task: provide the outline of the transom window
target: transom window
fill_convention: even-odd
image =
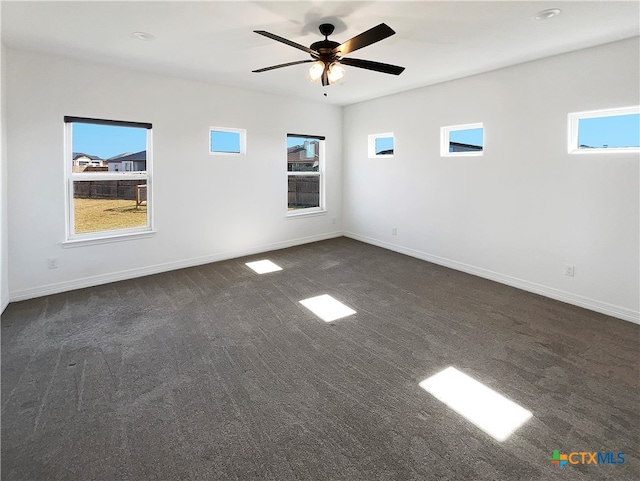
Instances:
[[[482,123],[476,123],[452,126],[441,127],[441,156],[445,157],[458,156],[479,156],[483,155],[484,147],[484,129]]]
[[[241,129],[218,127],[210,127],[209,132],[209,151],[210,155],[246,155],[246,130]]]
[[[570,153],[640,152],[640,106],[632,107],[609,109],[572,113],[568,117],[569,144],[568,149]]]
[[[385,133],[381,134],[372,134],[368,136],[368,157],[371,158],[385,157],[389,158],[394,156],[395,141],[393,133]]]
[[[67,216],[66,241],[76,241],[125,236],[151,231],[151,124],[144,123],[73,117],[66,116],[64,120],[66,140],[65,170],[67,179]]]
[[[287,191],[288,199],[287,203],[288,215],[320,211],[324,209],[324,181],[323,177],[324,165],[324,147],[325,137],[308,135],[287,134]]]

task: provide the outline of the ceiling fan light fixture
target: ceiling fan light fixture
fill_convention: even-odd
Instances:
[[[313,63],[309,70],[308,78],[313,82],[317,83],[321,78],[325,68],[325,64],[321,61],[316,61],[318,62]]]
[[[329,67],[327,74],[328,78],[330,84],[332,84],[344,77],[345,71],[341,64],[337,61],[332,63]]]

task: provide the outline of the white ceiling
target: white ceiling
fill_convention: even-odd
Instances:
[[[56,54],[108,64],[125,66],[185,78],[343,105],[495,69],[543,57],[640,35],[640,1],[569,1],[490,2],[480,1],[378,1],[302,2],[244,1],[224,2],[220,1],[56,2],[2,1],[2,42],[10,47]],[[406,71],[398,77],[346,66],[344,81],[325,88],[306,79],[309,63],[262,73],[250,72],[266,66],[310,58],[304,52],[256,34],[252,30],[265,30],[307,46],[322,38],[316,27],[325,21],[337,27],[330,39],[342,42],[382,22],[396,30],[396,35],[354,53],[353,57],[405,66]],[[532,19],[538,11],[553,7],[563,9],[559,16],[542,22]],[[137,30],[155,35],[154,41],[142,41],[131,36]]]

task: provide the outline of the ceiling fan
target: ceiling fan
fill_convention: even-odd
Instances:
[[[315,82],[321,80],[323,87],[338,81],[344,74],[343,65],[361,68],[394,75],[400,75],[405,69],[404,67],[366,60],[351,58],[345,58],[344,56],[354,51],[382,40],[395,34],[394,30],[387,25],[382,23],[360,34],[341,44],[327,38],[334,32],[334,25],[327,23],[319,25],[320,32],[326,39],[312,43],[309,48],[287,39],[259,29],[254,32],[306,52],[311,55],[312,59],[302,60],[272,66],[252,71],[256,73],[263,72],[279,68],[305,63],[313,63],[309,71],[309,79]]]

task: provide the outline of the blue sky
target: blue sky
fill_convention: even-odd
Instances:
[[[106,159],[124,153],[135,153],[146,149],[147,129],[131,127],[124,127],[108,125],[87,124],[74,122],[72,128],[72,151],[93,155]]]
[[[375,153],[377,154],[383,151],[390,150],[394,149],[394,137],[379,137],[375,139]]]
[[[210,139],[211,144],[210,146],[212,151],[218,152],[235,153],[240,153],[240,132],[212,131]]]
[[[640,147],[640,114],[632,114],[630,115],[623,115],[593,118],[580,119],[578,131],[579,135],[578,141],[578,145],[586,145],[592,147],[598,147],[602,148],[606,144],[609,148],[616,147]]]
[[[465,144],[481,146],[483,145],[483,128],[476,128],[474,129],[467,129],[463,130],[451,131],[449,138],[450,142],[462,143]]]
[[[298,137],[287,137],[287,148],[294,146],[300,145],[304,145],[305,140],[312,140],[314,139],[310,139]]]
[[[287,137],[287,148],[292,147],[298,145],[303,145],[305,139],[297,137]]]

